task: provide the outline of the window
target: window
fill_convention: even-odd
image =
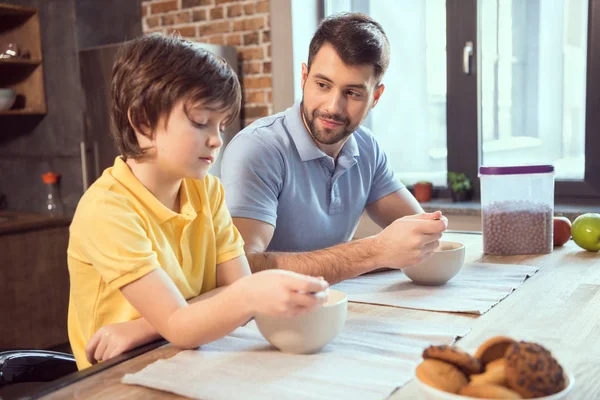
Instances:
[[[481,72],[479,76],[481,91],[481,126],[483,161],[484,165],[553,164],[556,168],[556,179],[580,180],[584,178],[585,166],[585,99],[587,28],[587,0],[484,0],[480,2]]]
[[[384,78],[386,90],[378,106],[373,109],[366,123],[386,150],[391,164],[401,179],[409,185],[420,180],[430,180],[437,186],[445,186],[447,170],[465,172],[476,182],[479,165],[553,164],[556,168],[557,193],[564,201],[585,197],[600,198],[600,146],[600,135],[596,134],[600,118],[592,108],[600,100],[600,87],[597,76],[600,70],[600,20],[596,22],[591,18],[600,19],[600,0],[324,0],[325,16],[342,11],[364,12],[382,24],[390,40],[392,54],[389,68]],[[473,56],[470,62],[470,73],[466,75],[463,65],[466,42],[473,42]]]
[[[325,15],[346,11],[358,11],[368,14],[383,26],[390,42],[392,55],[389,68],[384,77],[385,91],[379,103],[370,113],[364,124],[374,132],[381,146],[385,149],[392,166],[404,184],[412,184],[420,180],[429,180],[439,186],[445,185],[447,172],[446,153],[446,9],[445,0],[430,0],[418,1],[410,0],[340,1],[330,0],[325,3]]]

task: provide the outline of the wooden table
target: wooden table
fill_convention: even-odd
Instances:
[[[591,399],[600,398],[600,308],[600,254],[584,251],[571,242],[548,255],[537,256],[483,257],[481,235],[469,233],[446,233],[445,239],[465,243],[467,250],[467,261],[479,261],[495,263],[536,265],[541,270],[526,281],[514,292],[485,314],[481,316],[455,313],[432,312],[362,304],[350,304],[350,310],[364,314],[392,316],[401,318],[420,319],[433,322],[471,326],[471,332],[457,343],[461,347],[472,352],[484,340],[495,335],[507,335],[520,340],[535,341],[548,347],[558,359],[566,370],[574,374],[577,380],[570,399]],[[154,399],[179,399],[184,398],[172,394],[119,383],[124,374],[137,372],[153,361],[175,355],[179,350],[167,345],[143,354],[63,388],[45,397],[49,399],[79,398],[84,399],[129,399],[133,398]],[[411,381],[390,399],[411,399],[420,398],[415,383]]]

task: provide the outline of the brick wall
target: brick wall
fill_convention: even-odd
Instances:
[[[236,48],[240,65],[240,77],[243,87],[242,125],[246,126],[256,119],[272,113],[271,50],[269,0],[252,1],[228,0],[142,0],[143,33],[157,32],[168,33],[176,30],[184,37],[207,43],[232,46]]]

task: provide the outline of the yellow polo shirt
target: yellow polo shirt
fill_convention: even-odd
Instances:
[[[208,175],[202,180],[184,179],[180,191],[180,213],[175,213],[162,204],[142,185],[122,159],[118,156],[113,167],[106,169],[103,174],[82,196],[71,224],[68,251],[68,264],[71,285],[68,318],[68,331],[71,345],[79,370],[90,366],[85,357],[85,346],[93,334],[102,326],[138,319],[140,315],[121,293],[121,287],[138,279],[157,268],[162,268],[169,276],[185,298],[189,299],[216,288],[216,265],[238,257],[244,254],[242,237],[233,224],[229,213],[225,205],[223,187],[216,177]]]

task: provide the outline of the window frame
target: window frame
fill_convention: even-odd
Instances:
[[[447,65],[447,167],[448,171],[463,172],[472,180],[474,188],[474,200],[480,200],[478,172],[482,158],[480,108],[478,81],[479,66],[477,61],[479,44],[478,27],[478,0],[447,0]],[[586,73],[585,152],[585,166],[584,179],[579,181],[555,180],[555,203],[560,204],[596,204],[600,198],[600,133],[597,129],[600,125],[600,0],[588,0],[588,27]],[[474,47],[471,66],[472,75],[465,75],[462,70],[462,62],[463,46],[466,41],[473,41]]]
[[[480,197],[478,173],[482,158],[481,117],[478,76],[480,68],[478,60],[479,37],[478,24],[478,5],[480,0],[446,0],[447,56],[447,171],[464,172],[473,182],[473,200],[479,201]],[[585,166],[584,179],[580,181],[555,180],[555,203],[560,204],[597,204],[600,199],[600,9],[600,0],[588,0],[588,26],[586,72],[585,149]],[[468,41],[473,42],[473,52],[470,66],[472,72],[468,75],[463,73],[463,46]],[[450,192],[447,187],[438,187],[437,191],[441,198],[450,198]],[[326,0],[320,0],[321,15],[317,16],[319,21],[324,17],[325,4]]]

